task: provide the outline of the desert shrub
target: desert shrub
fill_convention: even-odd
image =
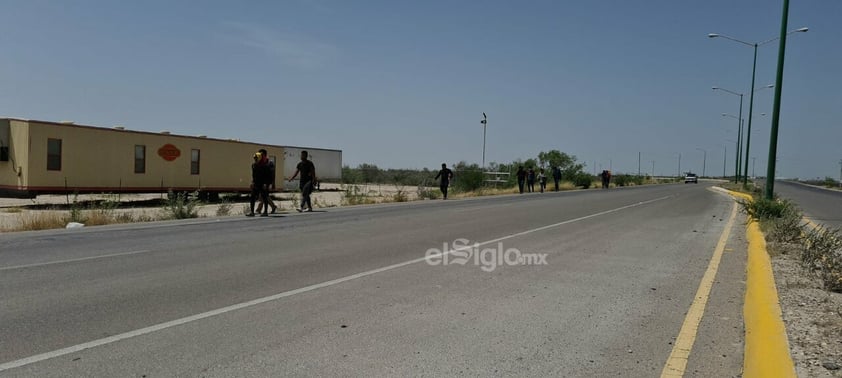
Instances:
[[[794,204],[790,201],[777,199],[769,200],[762,197],[757,197],[752,200],[740,200],[739,202],[742,206],[745,212],[750,216],[754,218],[763,220],[767,219],[780,218],[789,212],[796,212]]]
[[[476,164],[468,165],[460,162],[454,170],[454,177],[451,184],[452,190],[460,192],[469,192],[477,190],[483,186],[484,175],[482,169]]]
[[[616,175],[611,178],[612,182],[617,186],[621,186],[644,185],[644,177],[642,176],[621,174],[622,175]]]
[[[171,189],[168,193],[167,199],[162,209],[164,219],[179,219],[198,218],[198,206],[201,202],[196,199],[191,199],[189,193],[183,192],[174,193]]]
[[[223,199],[221,203],[218,206],[216,212],[216,216],[227,216],[231,214],[231,209],[232,211],[233,206],[230,202],[224,199]]]
[[[438,189],[429,187],[424,185],[419,185],[417,189],[417,197],[420,199],[425,199],[434,200],[439,198],[440,193]]]
[[[581,187],[587,189],[592,185],[593,181],[593,176],[589,174],[580,172],[574,178],[573,182],[577,187]]]
[[[807,234],[801,253],[801,262],[804,267],[817,273],[822,281],[824,288],[829,291],[842,292],[842,240],[839,235],[839,230],[829,230],[821,227],[812,230]]]
[[[771,219],[766,228],[767,234],[767,238],[774,242],[781,243],[794,243],[800,241],[804,232],[804,227],[802,223],[802,215],[795,207],[790,207],[788,210],[784,211],[781,217]]]

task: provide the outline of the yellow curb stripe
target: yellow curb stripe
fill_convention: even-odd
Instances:
[[[713,256],[697,290],[695,298],[686,316],[671,353],[661,373],[661,377],[680,377],[684,375],[689,356],[696,338],[698,330],[718,269],[728,239],[736,218],[738,206],[735,202],[728,221],[714,251]]]
[[[747,284],[744,309],[745,337],[744,369],[743,378],[763,377],[796,377],[794,365],[790,355],[785,326],[783,322],[770,259],[766,247],[765,239],[756,221],[751,220],[747,229],[748,243]]]
[[[748,223],[746,233],[748,241],[747,277],[744,309],[745,340],[743,378],[768,377],[797,377],[790,354],[786,330],[782,317],[770,259],[763,234],[757,222],[752,219]],[[732,196],[752,201],[753,197],[747,194],[729,191]]]

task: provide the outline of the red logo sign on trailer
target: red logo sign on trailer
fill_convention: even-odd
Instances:
[[[162,157],[163,159],[168,161],[172,161],[180,157],[181,153],[179,149],[175,146],[171,144],[166,144],[158,149],[158,155]]]

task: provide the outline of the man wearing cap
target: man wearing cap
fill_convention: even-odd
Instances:
[[[252,177],[250,203],[250,212],[245,216],[255,217],[254,211],[256,198],[257,199],[259,195],[264,204],[268,204],[268,191],[271,180],[271,169],[268,162],[268,158],[259,152],[255,152],[255,157],[256,161],[252,165]],[[261,216],[268,216],[268,210],[269,206],[264,206]]]

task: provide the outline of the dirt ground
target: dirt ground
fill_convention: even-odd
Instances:
[[[319,190],[313,193],[312,200],[315,208],[327,208],[351,205],[418,200],[418,187],[412,186],[382,185],[345,185],[324,183]],[[0,230],[11,230],[18,226],[23,218],[43,214],[61,216],[68,214],[68,210],[58,210],[50,209],[51,205],[66,207],[74,201],[83,202],[107,198],[114,199],[115,195],[90,194],[92,195],[43,195],[33,199],[22,199],[0,198]],[[162,218],[162,212],[160,208],[139,205],[133,207],[132,203],[136,203],[165,198],[167,194],[120,194],[119,201],[126,204],[127,208],[120,208],[113,211],[115,215],[130,213],[137,218],[152,220]],[[248,208],[247,200],[225,204],[206,204],[198,206],[199,217],[213,217],[220,216],[220,207],[229,206],[228,216],[244,215]],[[301,199],[299,194],[294,192],[272,193],[273,201],[281,211],[293,211]],[[353,199],[349,202],[348,193],[352,193]],[[426,188],[437,192],[439,188]]]
[[[789,340],[791,353],[799,377],[842,377],[842,313],[842,294],[828,292],[822,289],[820,280],[816,276],[802,268],[798,259],[796,246],[770,246],[773,267],[780,302]]]

